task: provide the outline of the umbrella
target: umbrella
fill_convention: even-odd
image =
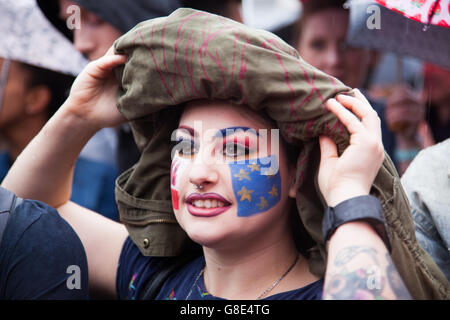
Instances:
[[[379,0],[375,0],[380,4],[409,18],[428,25],[431,24],[450,28],[450,0]]]
[[[347,41],[349,45],[370,48],[415,57],[450,69],[450,26],[449,0],[381,0],[377,2],[366,0],[352,0],[347,3],[350,10],[350,23],[347,35]]]

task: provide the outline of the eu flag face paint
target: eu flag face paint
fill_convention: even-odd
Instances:
[[[238,208],[237,213],[238,217],[246,217],[265,212],[275,206],[281,198],[281,179],[279,169],[276,173],[271,171],[273,161],[278,161],[277,157],[273,155],[269,157],[246,160],[245,162],[229,163],[232,185]],[[278,168],[278,164],[274,167]]]

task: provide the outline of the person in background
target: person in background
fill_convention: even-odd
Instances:
[[[450,138],[450,70],[445,68],[430,64],[425,64],[424,69],[424,100],[428,107],[427,110],[426,119],[430,127],[433,139],[437,143],[442,142]]]
[[[417,240],[434,260],[449,281],[450,281],[450,180],[450,137],[442,142],[421,151],[415,158],[402,177],[401,181],[408,197],[411,205]]]
[[[371,73],[378,60],[378,54],[370,49],[350,47],[346,42],[347,31],[349,24],[349,11],[343,7],[345,0],[317,0],[311,1],[303,0],[302,12],[294,32],[293,44],[298,50],[303,59],[317,68],[339,79],[348,86],[361,88],[366,92]],[[418,129],[417,123],[424,119],[424,111],[425,107],[411,90],[398,87],[394,96],[388,101],[369,95],[371,91],[367,91],[369,100],[381,119],[383,136],[383,144],[387,152],[394,162],[401,175],[404,171],[412,158],[404,156],[410,146],[409,140],[405,138],[416,134]],[[403,117],[409,130],[407,134],[399,130],[393,130],[393,123],[399,109],[409,108],[409,117]],[[421,144],[421,148],[427,146]],[[405,115],[402,110],[401,115]],[[410,112],[413,107],[414,111]]]
[[[5,0],[0,3],[0,30],[3,35],[0,39],[0,89],[2,93],[0,97],[0,131],[7,148],[0,153],[0,181],[5,177],[9,169],[26,146],[34,137],[57,110],[67,97],[75,75],[82,70],[86,62],[67,40],[62,37],[46,20],[32,0],[23,0],[17,1]],[[71,200],[94,210],[113,220],[118,220],[118,212],[115,204],[114,189],[114,181],[117,173],[114,167],[79,156],[74,171]]]
[[[128,1],[116,0],[38,0],[37,3],[49,21],[73,43],[76,49],[88,59],[92,61],[97,59],[104,55],[116,39],[139,23],[145,20],[168,15],[180,6],[178,0],[163,1],[151,0],[132,0]],[[102,157],[103,161],[113,163],[117,168],[119,175],[132,166],[140,159],[140,153],[135,143],[128,124],[115,128],[105,128],[98,132],[80,154],[95,157]],[[68,22],[73,21],[78,9],[80,26],[68,29]]]
[[[208,12],[214,14],[220,15],[242,23],[243,23],[242,8],[242,0],[228,0],[222,1],[200,0],[181,0],[181,7],[185,7]]]
[[[399,166],[399,171],[403,173],[422,149],[426,148],[450,138],[450,94],[448,89],[450,85],[450,70],[426,62],[423,67],[423,72],[424,84],[421,92],[415,92],[410,88],[403,86],[390,86],[386,88],[371,88],[371,93],[380,97],[386,99],[386,103],[385,118],[389,128],[395,133],[396,143],[395,158]]]
[[[39,201],[18,198],[10,191],[0,187],[0,300],[88,300],[89,294],[87,257],[82,243],[72,228],[58,213],[55,209]]]

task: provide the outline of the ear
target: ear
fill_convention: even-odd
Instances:
[[[51,93],[49,88],[43,85],[39,85],[31,88],[27,91],[26,102],[26,108],[25,110],[27,115],[36,115],[45,112],[51,100]]]

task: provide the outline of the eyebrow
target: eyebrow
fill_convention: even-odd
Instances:
[[[184,125],[180,126],[179,126],[177,130],[184,130],[188,132],[192,137],[197,137],[198,135],[196,131],[192,128],[187,126],[182,126]]]
[[[259,136],[259,133],[254,129],[248,127],[244,127],[236,126],[235,127],[231,127],[222,129],[217,132],[214,137],[217,138],[225,137],[232,134],[236,133],[236,131],[237,131],[243,130],[245,134],[248,131],[256,135],[257,136]]]
[[[242,131],[245,133],[250,132],[257,136],[260,136],[258,132],[255,129],[247,127],[235,126],[234,127],[230,127],[221,129],[217,131],[217,132],[214,136],[214,138],[222,138],[233,134],[237,132],[238,131]],[[188,132],[191,137],[198,137],[198,133],[192,128],[188,126],[180,125],[177,130],[184,130]]]

